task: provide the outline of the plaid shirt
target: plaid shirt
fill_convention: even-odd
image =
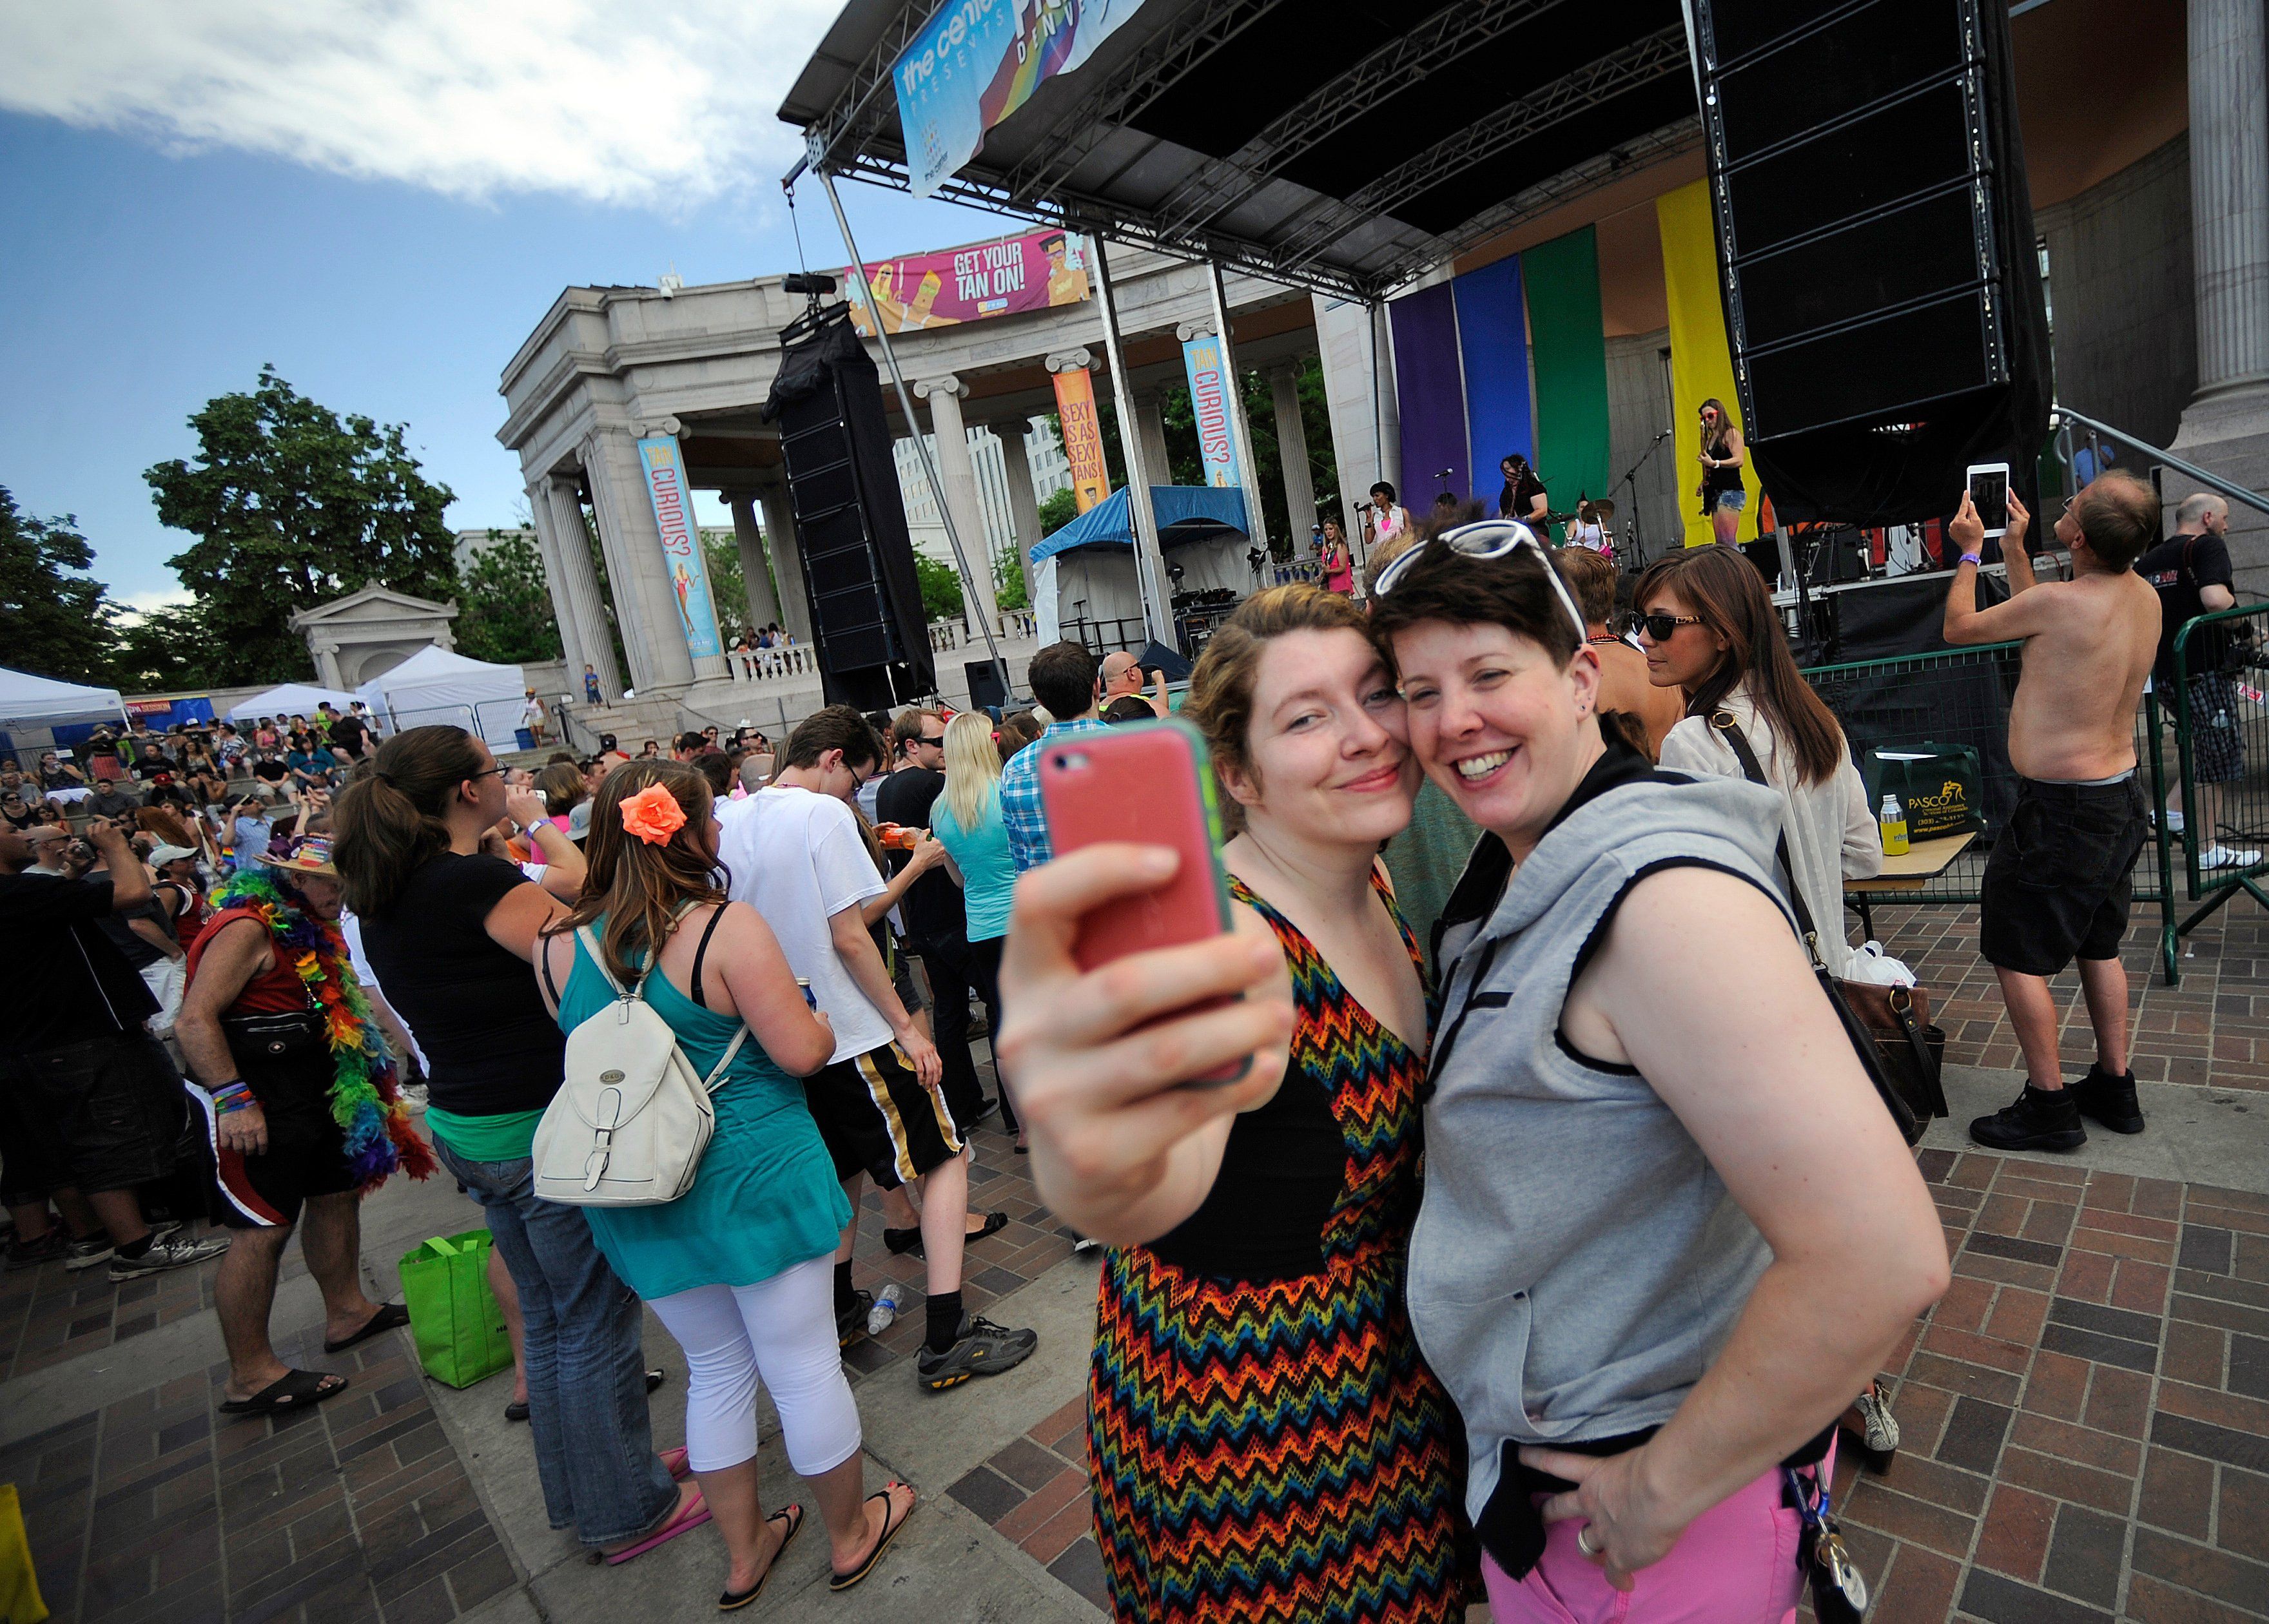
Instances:
[[[1090,716],[1067,722],[1050,723],[1035,744],[1022,749],[1003,766],[1000,784],[1000,805],[1013,860],[1017,874],[1051,860],[1053,853],[1038,780],[1038,746],[1061,734],[1103,728],[1107,725]]]

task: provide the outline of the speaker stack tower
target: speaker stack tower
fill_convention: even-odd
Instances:
[[[1950,511],[1970,462],[2007,460],[2020,493],[2032,500],[2051,396],[2047,326],[2015,104],[2004,0],[1688,0],[1719,248],[1726,319],[1746,439],[1779,515],[1869,525],[1904,522]]]
[[[883,415],[879,373],[853,328],[848,305],[815,301],[811,311],[782,331],[782,364],[764,414],[780,428],[824,698],[864,711],[891,710],[936,692],[936,676],[888,426]]]

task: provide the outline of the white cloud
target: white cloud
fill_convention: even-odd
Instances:
[[[121,607],[128,621],[135,621],[155,610],[187,606],[194,601],[190,593],[178,586],[171,588],[145,590],[111,594],[111,601]]]
[[[236,147],[358,177],[395,181],[462,197],[545,190],[614,204],[702,199],[738,185],[771,181],[795,159],[799,136],[774,116],[782,96],[837,10],[840,0],[679,0],[653,7],[560,0],[73,0],[68,4],[10,4],[0,15],[0,107],[144,137],[173,150]]]

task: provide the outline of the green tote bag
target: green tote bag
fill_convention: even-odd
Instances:
[[[446,1238],[433,1237],[401,1259],[400,1276],[420,1363],[431,1377],[455,1388],[469,1387],[514,1363],[500,1305],[487,1283],[486,1270],[493,1239],[487,1229],[477,1229]]]

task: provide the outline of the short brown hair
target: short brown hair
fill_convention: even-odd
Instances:
[[[882,741],[862,713],[848,705],[830,705],[813,713],[795,727],[786,745],[780,764],[798,768],[815,767],[823,755],[832,749],[841,749],[845,764],[855,769],[880,764],[883,753]]]
[[[1426,621],[1438,620],[1456,624],[1497,624],[1541,646],[1556,664],[1564,667],[1580,646],[1579,637],[1545,572],[1555,566],[1548,557],[1525,546],[1496,558],[1474,558],[1447,547],[1427,546],[1405,569],[1389,594],[1372,593],[1370,616],[1393,670],[1392,640],[1395,633]]]
[[[2150,545],[2160,521],[2160,501],[2157,492],[2140,477],[2118,469],[2110,469],[2098,475],[2074,499],[2073,513],[2092,554],[2113,572],[2125,572]]]
[[[891,724],[891,744],[894,758],[903,754],[906,745],[922,739],[925,720],[935,720],[942,728],[947,720],[940,710],[930,708],[910,707],[897,712]]]
[[[1083,645],[1068,641],[1061,641],[1036,652],[1028,668],[1027,680],[1038,704],[1046,708],[1056,721],[1068,721],[1083,714],[1095,705],[1098,661]]]
[[[1589,624],[1606,625],[1615,610],[1617,572],[1613,563],[1602,555],[1586,548],[1572,547],[1560,550],[1556,556],[1560,569]]]
[[[1364,639],[1392,668],[1391,654],[1381,645],[1371,618],[1348,597],[1306,582],[1269,588],[1245,600],[1212,637],[1194,668],[1184,715],[1205,733],[1216,771],[1226,764],[1257,780],[1249,752],[1251,719],[1259,667],[1267,646],[1275,639],[1296,631],[1349,630]],[[1224,830],[1238,833],[1244,826],[1243,807],[1231,796],[1219,797]]]

